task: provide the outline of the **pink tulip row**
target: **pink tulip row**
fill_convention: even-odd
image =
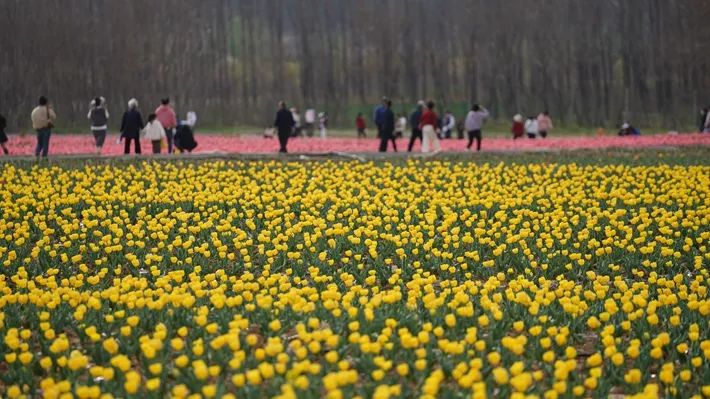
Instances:
[[[610,136],[597,137],[587,136],[565,137],[549,137],[545,139],[519,139],[514,141],[508,138],[484,138],[481,151],[522,151],[570,149],[594,149],[605,148],[710,146],[710,134],[690,133],[692,134],[662,134],[626,137]],[[199,144],[194,153],[274,153],[279,148],[277,139],[264,138],[257,136],[232,136],[208,134],[197,134],[196,139]],[[294,138],[289,141],[288,150],[293,153],[360,152],[377,152],[379,141],[373,138],[364,139],[348,138]],[[84,154],[95,154],[93,135],[88,134],[77,134],[55,135],[51,138],[49,155]],[[8,144],[10,155],[26,156],[33,155],[36,142],[34,135],[19,136],[12,135]],[[109,135],[102,151],[102,155],[119,155],[123,153],[123,143],[116,143],[117,135]],[[462,140],[442,140],[442,150],[449,152],[466,152],[466,142]],[[409,138],[404,138],[397,141],[398,151],[406,151]],[[144,141],[142,147],[144,154],[150,153],[150,142]],[[414,147],[415,152],[420,152],[420,144],[418,140]]]

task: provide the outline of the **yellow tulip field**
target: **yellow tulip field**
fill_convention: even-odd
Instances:
[[[655,397],[710,398],[710,165],[652,162],[648,164],[551,162],[473,162],[462,160],[337,161],[209,160],[189,162],[135,162],[80,165],[0,165],[0,396],[14,398],[187,398],[560,398]]]

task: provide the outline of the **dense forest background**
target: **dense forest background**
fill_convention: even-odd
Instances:
[[[29,114],[39,94],[50,96],[60,117],[59,125],[84,126],[90,98],[105,95],[115,124],[128,99],[136,96],[144,110],[153,110],[161,97],[170,96],[179,111],[196,110],[203,126],[267,125],[280,98],[302,109],[310,107],[328,111],[334,123],[350,126],[354,111],[368,110],[386,94],[403,110],[421,98],[432,99],[461,113],[470,101],[485,104],[499,120],[507,120],[513,113],[534,114],[547,107],[556,119],[570,125],[597,126],[629,119],[639,124],[681,129],[692,126],[699,107],[710,103],[710,0],[311,0],[1,0],[0,5],[0,113],[7,116],[13,131],[29,127]]]

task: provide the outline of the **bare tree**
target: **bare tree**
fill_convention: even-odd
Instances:
[[[90,99],[100,94],[108,98],[110,107],[119,111],[130,97],[136,97],[150,109],[164,96],[172,96],[179,111],[196,110],[206,125],[267,123],[274,103],[281,97],[302,108],[316,106],[329,112],[334,123],[351,123],[354,112],[367,110],[385,93],[401,104],[412,104],[419,98],[434,98],[459,113],[472,101],[485,102],[498,118],[507,119],[514,113],[534,114],[546,108],[567,124],[602,125],[633,117],[635,123],[682,128],[690,126],[697,108],[710,102],[710,55],[705,48],[710,39],[710,2],[703,0],[539,0],[533,5],[523,0],[443,0],[435,2],[423,0],[305,0],[296,2],[285,0],[153,0],[149,2],[134,0],[5,0],[0,3],[0,109],[14,130],[27,129],[29,113],[37,96],[49,95],[60,113],[60,126],[75,128],[85,126],[85,110]]]

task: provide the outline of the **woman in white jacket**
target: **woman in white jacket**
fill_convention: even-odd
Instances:
[[[160,121],[156,119],[156,114],[149,114],[148,122],[143,130],[144,137],[150,140],[152,144],[152,149],[153,154],[159,154],[161,151],[161,146],[162,140],[166,139],[166,136],[164,128],[160,122]]]

